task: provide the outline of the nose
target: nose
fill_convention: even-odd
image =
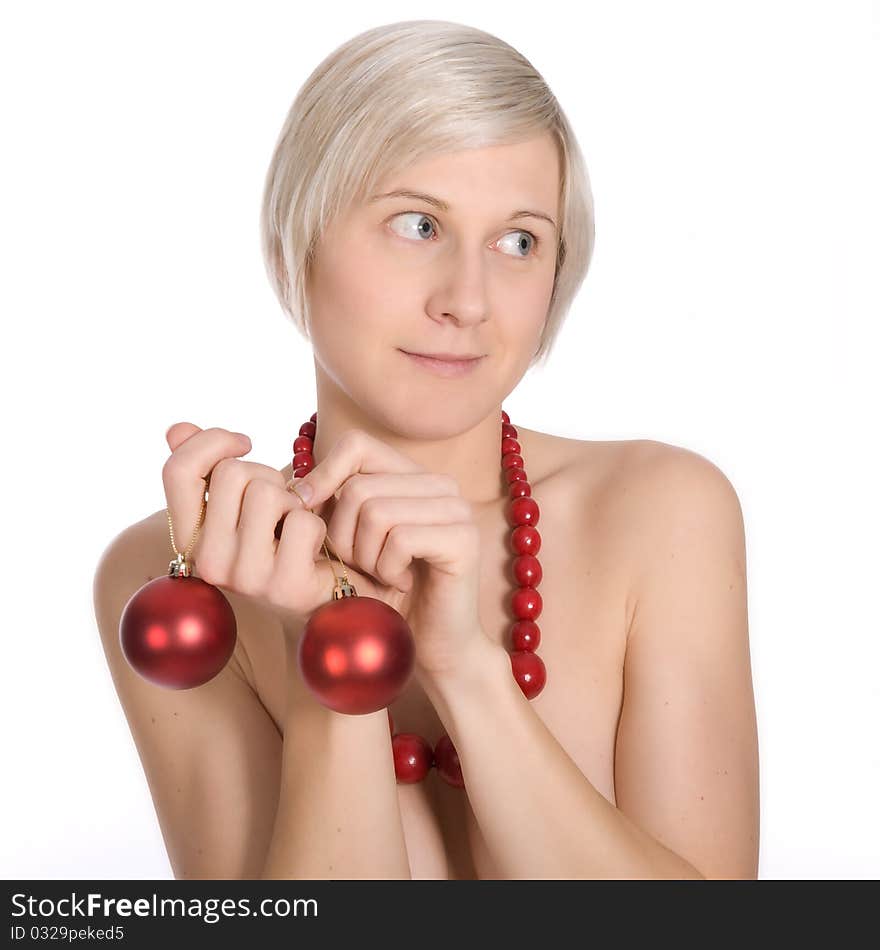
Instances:
[[[469,247],[462,246],[454,253],[450,254],[444,262],[442,273],[438,277],[438,282],[428,301],[428,311],[434,319],[446,317],[451,318],[458,324],[465,325],[482,322],[488,317],[489,305],[486,271],[486,256],[489,252],[484,245]]]

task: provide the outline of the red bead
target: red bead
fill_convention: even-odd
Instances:
[[[517,453],[511,453],[503,456],[501,464],[503,469],[520,468],[524,468],[524,462],[522,456]]]
[[[531,486],[527,479],[518,479],[520,480],[515,480],[509,484],[509,496],[511,499],[519,497],[526,497],[531,496]]]
[[[542,598],[538,591],[530,587],[520,587],[511,594],[511,603],[514,616],[518,619],[528,619],[535,620],[542,612]]]
[[[314,412],[310,418],[311,423],[316,423],[317,421],[317,412]]]
[[[511,545],[514,551],[518,554],[528,554],[537,555],[541,547],[541,536],[537,529],[529,525],[520,525],[513,529],[511,533]]]
[[[444,733],[435,745],[434,752],[434,757],[438,773],[448,784],[454,787],[463,788],[464,784],[459,758],[454,746],[448,735]]]
[[[527,475],[525,469],[522,467],[513,467],[504,469],[504,472],[508,483],[518,480],[527,480]]]
[[[292,466],[294,470],[299,470],[304,468],[309,472],[314,466],[314,459],[311,452],[300,451],[293,455]]]
[[[294,454],[301,452],[305,452],[312,453],[313,449],[313,440],[306,436],[299,436],[294,440],[293,449]]]
[[[525,696],[530,700],[540,693],[546,683],[546,670],[542,660],[534,652],[516,652],[511,654],[511,662],[513,675]]]
[[[537,558],[532,555],[526,554],[522,554],[515,559],[513,565],[513,571],[515,580],[518,586],[536,588],[541,581],[542,577],[542,569],[540,563]]]
[[[300,426],[299,433],[300,436],[305,436],[313,440],[316,433],[316,422],[310,421],[304,423]]]
[[[533,620],[524,619],[516,621],[511,629],[511,644],[514,651],[519,651],[534,652],[540,644],[540,630],[537,624]]]
[[[513,524],[520,525],[528,524],[527,525],[535,526],[539,523],[540,514],[539,507],[536,501],[532,497],[526,498],[519,498],[512,501],[509,507],[508,512],[509,521]]]
[[[501,450],[502,456],[509,453],[521,454],[521,445],[517,440],[511,437],[502,437]]]
[[[517,438],[518,432],[516,428],[512,424],[508,423],[504,423],[502,426],[502,439],[508,437],[513,438]]]
[[[433,762],[433,750],[429,743],[422,737],[416,734],[408,733],[393,735],[392,746],[395,772],[398,783],[411,784],[423,780],[432,766]]]
[[[502,409],[501,414],[502,419],[504,423],[508,423],[510,422],[510,418],[507,412]]]

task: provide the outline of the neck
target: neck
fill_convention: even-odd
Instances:
[[[501,467],[501,404],[496,405],[475,421],[470,413],[457,421],[449,403],[438,400],[421,411],[410,405],[396,405],[371,412],[339,387],[316,361],[317,429],[313,451],[316,466],[323,460],[343,433],[352,428],[363,430],[431,472],[449,475],[456,479],[461,495],[476,507],[486,507],[508,497],[508,485]]]

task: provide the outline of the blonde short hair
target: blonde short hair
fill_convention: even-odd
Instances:
[[[554,287],[541,340],[530,365],[545,361],[569,308],[588,271],[594,244],[593,202],[588,172],[578,144],[562,109],[541,75],[521,53],[493,35],[462,24],[436,20],[410,20],[379,26],[353,37],[324,59],[303,84],[291,106],[279,136],[266,174],[260,220],[262,253],[271,284],[281,306],[305,337],[311,333],[306,289],[309,264],[324,228],[339,212],[372,194],[381,180],[424,157],[457,150],[518,142],[550,132],[558,146],[561,169],[561,206]]]

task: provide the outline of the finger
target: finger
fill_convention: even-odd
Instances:
[[[202,429],[190,423],[177,423],[167,431],[166,436],[169,446],[173,446],[169,462],[173,459],[175,466],[196,471],[200,477],[205,477],[220,458],[246,454],[252,448],[249,436],[218,427]]]
[[[354,566],[378,578],[384,583],[402,588],[400,583],[411,559],[401,564],[395,559],[383,561],[384,567],[380,566],[381,556],[392,531],[404,525],[438,526],[472,521],[469,502],[459,496],[446,496],[438,498],[370,498],[361,507],[353,543],[353,550],[345,549]],[[336,549],[345,562],[347,555],[340,552],[338,542]],[[338,541],[328,527],[328,532],[333,542]],[[393,573],[388,572],[389,565]]]
[[[369,499],[382,497],[389,498],[433,498],[458,495],[458,486],[456,480],[450,476],[431,472],[418,472],[405,474],[390,474],[386,473],[367,475],[360,473],[351,476],[343,486],[327,524],[328,535],[335,548],[344,559],[352,557],[354,540],[359,528],[359,519],[363,506]],[[415,510],[411,506],[407,511]]]
[[[172,425],[166,432],[166,440],[172,452],[184,441],[198,432],[202,431],[200,427],[188,422],[180,422]]]
[[[275,569],[276,552],[281,540],[276,540],[276,527],[281,519],[286,523],[292,512],[299,511],[318,522],[323,532],[325,525],[320,519],[306,511],[297,496],[284,489],[284,477],[278,470],[273,470],[279,478],[262,478],[259,474],[244,486],[237,529],[233,529],[234,547],[230,569],[230,575],[238,588],[265,595],[267,584]],[[239,467],[251,464],[236,462]]]
[[[445,524],[395,524],[388,533],[386,541],[378,559],[376,568],[380,576],[399,578],[405,575],[413,560],[422,558],[439,571],[457,578],[468,577],[472,579],[478,576],[480,539],[478,527],[472,522],[459,522]]]
[[[251,449],[250,442],[245,435],[218,428],[201,430],[189,423],[178,423],[170,428],[167,434],[169,443],[176,446],[162,468],[162,476],[167,505],[175,535],[175,545],[181,552],[188,546],[195,530],[211,471],[221,459],[247,454]]]
[[[337,441],[326,457],[301,479],[296,480],[297,490],[302,491],[303,486],[310,486],[313,493],[305,502],[311,509],[336,493],[350,477],[358,473],[370,474],[383,472],[392,473],[415,473],[426,472],[425,468],[359,428],[346,431]]]
[[[333,565],[323,557],[323,545],[326,534],[326,524],[321,518],[307,510],[294,508],[285,517],[280,540],[278,541],[273,572],[269,581],[267,596],[275,604],[289,604],[294,615],[299,618],[309,615],[320,606],[332,599],[332,592],[336,582],[336,573]]]
[[[202,576],[209,574],[219,579],[231,577],[231,571],[239,543],[238,531],[244,498],[255,482],[259,481],[267,484],[277,492],[283,493],[284,477],[280,471],[266,465],[227,457],[220,460],[212,469],[210,491],[204,521],[197,543],[197,559]],[[274,523],[270,526],[269,541],[273,540]],[[291,496],[297,504],[301,504],[295,497]]]

